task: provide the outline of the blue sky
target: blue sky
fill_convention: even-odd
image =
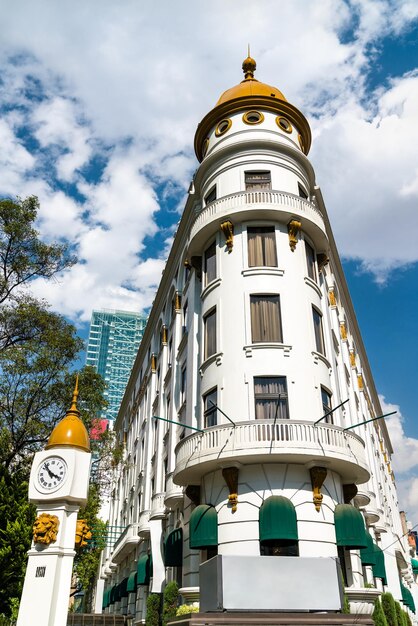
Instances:
[[[418,521],[418,424],[414,389],[418,379],[418,89],[418,3],[414,0],[259,0],[255,6],[253,0],[214,0],[210,4],[165,0],[152,4],[126,0],[122,5],[111,0],[95,0],[77,5],[71,0],[5,3],[0,14],[0,196],[38,195],[41,202],[39,229],[45,238],[72,241],[81,262],[53,283],[35,282],[34,291],[86,333],[92,308],[148,309],[153,299],[196,163],[192,141],[197,124],[225,90],[241,80],[241,65],[249,41],[258,65],[257,78],[278,87],[308,117],[314,134],[310,156],[326,203],[378,389],[385,408],[398,407],[398,414],[388,422],[396,453],[394,463],[403,507]]]

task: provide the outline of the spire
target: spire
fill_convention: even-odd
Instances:
[[[59,446],[65,446],[78,448],[90,453],[90,445],[88,433],[86,428],[80,417],[80,413],[77,407],[77,401],[79,392],[78,387],[78,376],[77,374],[71,405],[63,419],[56,425],[51,434],[46,447],[48,449]]]
[[[245,77],[244,81],[245,80],[257,80],[255,79],[254,78],[254,73],[256,69],[256,62],[250,55],[250,46],[248,43],[248,54],[247,58],[243,61],[242,67]]]

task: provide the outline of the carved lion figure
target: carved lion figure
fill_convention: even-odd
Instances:
[[[46,513],[41,513],[36,519],[33,526],[33,539],[35,543],[45,544],[48,545],[52,542],[55,542],[57,538],[59,525],[59,520],[57,516]]]
[[[75,546],[76,550],[86,546],[88,541],[92,538],[92,534],[85,519],[78,519],[76,525]]]

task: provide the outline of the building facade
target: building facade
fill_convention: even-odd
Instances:
[[[104,612],[131,614],[136,625],[144,621],[146,595],[161,592],[168,581],[177,579],[184,603],[194,602],[206,594],[205,564],[218,554],[221,569],[240,556],[251,584],[247,595],[243,588],[241,610],[255,609],[251,590],[261,563],[274,579],[279,569],[298,592],[302,604],[282,598],[262,607],[274,610],[318,610],[316,604],[302,606],[305,597],[294,580],[317,592],[317,577],[308,573],[328,561],[340,564],[341,572],[328,573],[330,589],[341,575],[352,612],[367,612],[382,590],[389,590],[412,613],[416,585],[399,514],[395,479],[391,465],[392,448],[384,420],[371,421],[382,413],[323,200],[308,154],[311,138],[309,123],[279,90],[254,79],[255,62],[249,57],[243,62],[245,80],[225,92],[198,126],[194,142],[199,163],[116,422],[116,432],[125,445],[125,457],[115,476],[110,524],[125,529],[107,555],[101,575],[105,581]]]
[[[105,397],[108,402],[108,406],[101,416],[104,419],[115,420],[117,415],[138,349],[148,319],[143,315],[132,312],[113,310],[94,310],[92,314],[86,356],[86,365],[91,365],[102,375],[108,386],[105,392]]]

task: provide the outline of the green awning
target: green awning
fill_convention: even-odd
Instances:
[[[109,605],[109,603],[110,589],[108,589],[104,591],[102,603],[102,609],[106,609]]]
[[[145,555],[138,559],[137,566],[137,585],[149,585],[150,579],[152,575],[152,561],[151,556]]]
[[[360,511],[350,504],[340,504],[335,507],[334,517],[337,546],[344,547],[351,549],[358,549],[367,548],[368,546],[364,521]]]
[[[123,598],[128,596],[127,586],[128,580],[127,576],[126,578],[123,579],[120,584],[120,597]]]
[[[138,572],[134,571],[129,575],[127,582],[127,593],[136,592],[137,584],[137,573]]]
[[[418,560],[413,558],[412,557],[411,561],[413,572],[414,574],[418,574]]]
[[[282,496],[271,496],[265,500],[260,509],[259,514],[259,535],[261,543],[272,541],[298,541],[298,536],[296,512],[294,506],[290,500]]]
[[[366,532],[367,548],[362,548],[360,551],[360,555],[363,566],[371,566],[376,565],[376,555],[374,547],[375,547],[371,534],[367,530]]]
[[[110,591],[110,604],[114,604],[116,601],[116,597],[117,585],[113,585]]]
[[[217,511],[212,505],[202,504],[195,508],[190,517],[189,526],[189,544],[191,549],[204,549],[210,547],[218,546],[218,528]]]
[[[373,574],[375,578],[381,578],[384,585],[387,585],[387,578],[385,566],[384,552],[375,544],[374,550],[375,548],[376,563],[373,567]]]
[[[183,564],[183,533],[182,528],[177,528],[170,532],[165,541],[165,567],[181,567]]]
[[[121,597],[121,583],[115,585],[115,602],[120,601]]]
[[[411,591],[401,583],[400,582],[402,596],[402,600],[403,604],[410,608],[413,613],[415,613],[415,605]]]

